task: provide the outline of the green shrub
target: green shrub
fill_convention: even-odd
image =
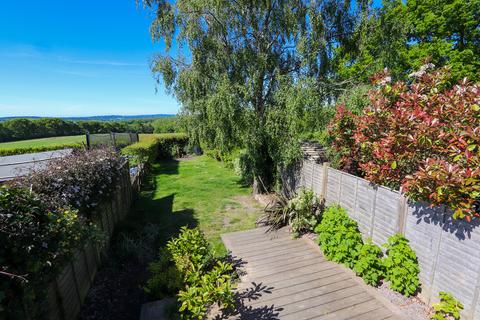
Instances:
[[[398,234],[389,238],[387,244],[385,244],[386,250],[386,256],[383,260],[383,264],[385,269],[385,277],[390,283],[390,288],[407,296],[414,295],[419,286],[419,282],[418,275],[420,271],[416,255],[409,245],[409,241],[402,235]]]
[[[149,270],[152,276],[147,282],[144,288],[144,290],[147,294],[156,299],[162,299],[168,296],[172,296],[178,293],[183,287],[183,277],[173,262],[172,256],[166,248],[160,248],[159,256],[157,260],[149,264]]]
[[[302,188],[294,198],[289,201],[288,206],[288,212],[289,224],[295,237],[299,236],[303,232],[313,231],[314,227],[318,224],[320,213],[320,204],[319,200],[313,191],[314,190]]]
[[[130,145],[122,149],[121,153],[129,158],[130,164],[135,165],[142,163],[148,164],[152,163],[157,159],[158,153],[158,140],[154,135],[150,136],[142,137],[141,141]]]
[[[142,136],[139,142],[128,146],[122,149],[122,154],[128,156],[132,165],[137,165],[141,163],[148,164],[154,163],[158,159],[165,159],[184,156],[185,150],[188,144],[188,136],[182,133],[168,133],[170,134],[146,135]]]
[[[160,250],[159,258],[155,262],[150,264],[151,279],[146,283],[145,291],[156,299],[171,295],[178,292],[179,310],[185,319],[203,319],[211,305],[218,304],[223,307],[232,307],[234,299],[232,288],[233,278],[232,280],[233,267],[231,263],[224,262],[214,259],[203,233],[198,229],[190,229],[183,227],[178,237],[170,240],[164,249]]]
[[[201,273],[197,273],[198,277],[194,282],[186,286],[185,290],[179,291],[178,298],[181,303],[179,311],[184,313],[185,318],[190,319],[202,319],[206,316],[208,308],[214,304],[219,303],[224,307],[233,307],[234,303],[234,297],[232,289],[232,279],[231,274],[233,271],[233,266],[229,263],[219,262],[213,268],[213,269],[203,274]]]
[[[315,231],[318,235],[318,242],[324,254],[328,259],[345,265],[350,268],[353,268],[355,264],[363,244],[363,241],[356,222],[348,217],[346,210],[339,206],[330,206],[324,212],[320,223],[315,229]]]
[[[384,275],[384,269],[381,258],[383,254],[381,248],[370,242],[364,244],[359,250],[357,260],[353,268],[357,275],[363,278],[366,283],[373,286],[377,286]]]
[[[189,279],[190,274],[196,270],[203,270],[210,264],[213,259],[209,249],[209,244],[199,229],[190,229],[183,227],[179,236],[170,240],[167,244],[167,248],[172,257],[173,261],[180,271]]]
[[[169,134],[163,134],[156,136],[159,142],[158,157],[161,159],[165,159],[179,157],[185,155],[185,150],[188,145],[188,136],[183,133],[171,133]]]
[[[44,204],[41,200],[27,190],[13,187],[1,186],[0,191],[0,271],[16,276],[8,276],[0,273],[0,319],[20,319],[24,318],[22,310],[26,309],[32,319],[40,318],[46,314],[42,308],[44,303],[45,292],[48,283],[56,277],[67,261],[71,259],[77,247],[94,235],[94,227],[88,225],[78,216],[76,211],[61,208],[53,209]]]
[[[440,303],[433,304],[433,308],[435,312],[431,319],[440,320],[446,320],[453,319],[457,320],[460,319],[460,313],[462,309],[463,311],[464,306],[450,294],[445,292],[439,292],[440,299]]]

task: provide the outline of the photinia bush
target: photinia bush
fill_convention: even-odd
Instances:
[[[411,199],[428,201],[433,205],[445,205],[454,210],[454,216],[469,219],[479,215],[478,201],[480,197],[480,87],[465,80],[451,87],[448,82],[448,69],[428,71],[434,66],[426,65],[418,72],[413,73],[411,83],[399,82],[392,84],[387,71],[378,74],[374,79],[375,88],[369,92],[370,104],[359,116],[347,116],[343,107],[339,107],[331,128],[344,127],[348,119],[348,130],[330,130],[333,137],[333,148],[339,150],[342,158],[339,167],[350,172],[357,170],[368,180],[394,188],[401,188]],[[353,163],[357,168],[352,168]]]

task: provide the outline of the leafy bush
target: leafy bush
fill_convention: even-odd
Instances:
[[[440,320],[448,320],[453,319],[457,320],[460,319],[460,314],[461,310],[465,307],[456,299],[449,293],[443,292],[439,292],[440,299],[440,303],[433,304],[433,308],[435,312],[431,319]]]
[[[169,158],[180,157],[185,155],[185,150],[188,145],[188,135],[181,133],[172,133],[168,134],[157,135],[157,138],[159,142],[159,155],[158,153],[159,158]]]
[[[416,255],[409,245],[409,241],[404,237],[399,234],[389,238],[387,244],[385,244],[386,250],[386,256],[383,260],[383,264],[385,269],[385,277],[390,283],[390,288],[407,296],[415,294],[419,287],[419,282],[418,275],[420,271]]]
[[[144,290],[147,294],[156,299],[162,299],[166,297],[175,295],[182,289],[184,282],[182,274],[177,268],[170,252],[165,248],[161,248],[157,260],[149,264],[149,270],[152,276],[147,282],[144,288]]]
[[[129,158],[130,164],[137,165],[142,163],[146,164],[150,164],[154,162],[158,157],[158,142],[157,138],[153,135],[149,136],[142,136],[142,139],[138,142],[125,147],[121,151],[121,153]]]
[[[234,300],[232,282],[233,264],[216,260],[211,253],[208,243],[200,230],[183,227],[178,237],[170,240],[165,248],[161,249],[158,260],[150,264],[151,279],[147,283],[144,289],[149,294],[158,299],[178,292],[179,310],[185,319],[203,319],[212,305],[217,303],[223,307],[232,307]]]
[[[28,175],[15,182],[15,184],[29,188],[47,203],[61,207],[70,206],[79,210],[81,214],[90,215],[91,209],[95,207],[103,200],[109,197],[115,189],[116,183],[120,177],[123,160],[113,149],[104,148],[91,150],[75,151],[70,155],[55,160],[49,163],[47,167],[38,169],[33,171]]]
[[[428,201],[434,205],[444,204],[455,211],[453,216],[470,219],[475,216],[479,216],[480,182],[480,135],[478,131],[480,124],[480,87],[469,83],[465,80],[454,86],[448,84],[448,72],[444,70],[429,72],[433,65],[426,65],[418,72],[412,74],[412,83],[399,82],[392,84],[390,76],[385,72],[377,75],[374,80],[377,88],[369,92],[370,106],[365,108],[360,116],[354,116],[345,112],[344,107],[339,107],[337,114],[331,125],[334,147],[342,157],[339,162],[340,167],[350,172],[360,171],[368,180],[394,188],[401,187],[411,199]]]
[[[290,226],[294,237],[298,237],[301,233],[305,232],[312,231],[317,224],[320,216],[321,209],[321,205],[313,190],[307,189],[300,189],[297,195],[289,201],[284,195],[277,195],[276,202],[270,205],[265,208],[265,214],[260,218],[259,222],[270,226],[270,230],[278,229],[286,225]]]
[[[171,133],[169,134],[165,134],[142,136],[141,140],[138,142],[122,149],[122,154],[128,156],[132,164],[136,165],[141,163],[150,164],[154,162],[158,159],[180,157],[185,154],[185,150],[188,144],[188,138],[185,134],[179,133]]]
[[[4,156],[15,155],[33,153],[51,151],[55,150],[68,149],[81,149],[83,146],[79,144],[64,144],[66,145],[45,146],[41,146],[25,148],[5,149],[0,149],[0,156]]]
[[[312,231],[318,223],[320,215],[320,204],[319,200],[312,189],[300,189],[297,195],[288,202],[288,214],[289,224],[295,237],[304,232]]]
[[[373,286],[377,286],[384,275],[384,267],[381,258],[383,254],[381,248],[375,245],[370,242],[363,245],[358,252],[358,256],[353,268],[357,275],[363,278],[366,283]]]
[[[0,190],[0,272],[0,278],[0,318],[20,319],[24,317],[22,311],[25,305],[31,318],[38,318],[43,312],[40,308],[44,300],[46,286],[58,273],[64,265],[72,256],[76,248],[88,238],[94,235],[94,226],[87,226],[83,220],[78,216],[76,211],[66,209],[52,208],[46,205],[35,195],[24,189],[12,187],[2,186]]]
[[[329,206],[324,212],[320,223],[315,229],[315,231],[318,235],[318,242],[324,254],[328,259],[345,265],[350,268],[354,267],[363,245],[363,241],[356,222],[348,217],[346,210],[339,206]]]

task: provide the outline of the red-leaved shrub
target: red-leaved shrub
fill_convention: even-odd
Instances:
[[[454,216],[469,219],[478,214],[478,203],[480,196],[480,86],[469,83],[466,79],[457,85],[451,86],[446,82],[448,69],[429,72],[426,67],[413,74],[411,83],[399,82],[391,84],[387,71],[377,75],[374,80],[376,88],[369,93],[370,103],[360,116],[353,116],[354,128],[351,135],[347,132],[331,131],[334,136],[334,149],[342,150],[341,168],[353,172],[358,169],[370,181],[396,188],[401,188],[411,199],[428,201],[433,205],[443,204],[454,210]],[[340,119],[345,122],[344,110],[340,107],[338,113],[331,127],[335,127]],[[352,168],[351,163],[358,163],[358,168]]]

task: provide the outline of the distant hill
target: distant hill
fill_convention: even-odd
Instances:
[[[58,118],[66,120],[77,121],[86,121],[90,120],[105,121],[120,121],[124,120],[147,119],[153,119],[157,118],[172,117],[176,115],[170,114],[152,114],[150,115],[105,115],[99,116],[77,117],[46,117],[26,116],[4,117],[0,117],[0,121],[4,121],[13,119],[17,119],[21,118],[26,119],[31,119],[52,118]]]

